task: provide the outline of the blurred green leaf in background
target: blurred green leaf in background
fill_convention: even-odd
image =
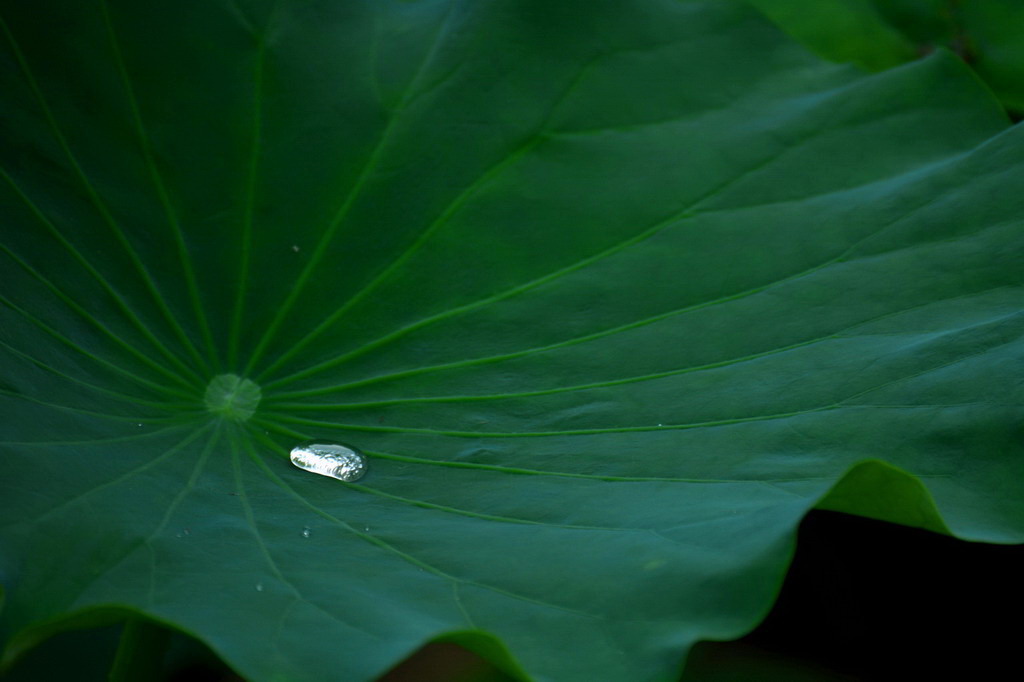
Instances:
[[[1024,4],[1018,0],[748,0],[783,29],[825,58],[858,64],[870,71],[879,71],[929,53],[937,48],[949,49],[964,59],[1018,118],[1024,111]]]

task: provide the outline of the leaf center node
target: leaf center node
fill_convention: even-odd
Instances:
[[[228,419],[239,422],[243,422],[247,420],[255,413],[262,396],[259,386],[253,381],[231,374],[221,374],[212,379],[205,392],[205,405],[209,411]]]

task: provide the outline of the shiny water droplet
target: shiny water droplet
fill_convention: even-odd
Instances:
[[[262,583],[257,583],[255,586],[256,591],[261,592],[262,592],[264,588]]]
[[[307,471],[349,482],[358,480],[365,474],[367,466],[365,457],[356,449],[339,443],[307,442],[294,447],[291,451],[290,458],[294,465]]]
[[[311,529],[308,527],[304,527],[301,533],[303,538],[309,538],[311,535]]]

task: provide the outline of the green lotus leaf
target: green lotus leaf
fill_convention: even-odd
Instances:
[[[786,570],[799,521],[814,505],[920,526],[974,540],[1008,543],[1024,540],[1024,460],[1022,448],[1024,137],[962,62],[945,52],[872,76],[813,57],[748,7],[728,2],[353,1],[80,2],[0,3],[0,165],[0,425],[0,579],[7,597],[0,618],[7,662],[51,632],[107,614],[139,613],[197,636],[249,680],[371,680],[429,639],[459,641],[524,679],[551,680],[672,680],[694,641],[739,637],[768,612]],[[356,482],[315,475],[291,465],[288,451],[301,441],[342,442],[366,454],[367,474]]]

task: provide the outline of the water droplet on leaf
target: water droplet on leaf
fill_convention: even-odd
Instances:
[[[309,538],[311,535],[311,529],[308,527],[304,527],[301,533],[303,538]]]
[[[255,586],[256,591],[261,592],[262,592],[264,588],[262,583],[257,583]]]
[[[290,451],[290,459],[294,465],[307,471],[349,482],[358,480],[365,474],[367,466],[365,457],[356,449],[339,443],[309,442],[298,445]]]

